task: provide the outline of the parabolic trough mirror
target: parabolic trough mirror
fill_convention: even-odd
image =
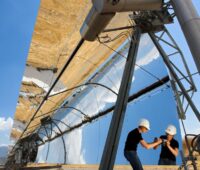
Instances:
[[[114,106],[119,88],[129,46],[130,40],[127,40],[117,49],[118,53],[114,52],[110,57],[98,70],[95,74],[88,79],[92,83],[75,89],[72,95],[62,104],[61,108],[54,112],[52,119],[54,123],[45,125],[46,128],[40,128],[40,136],[44,141],[51,137],[55,139],[40,145],[37,154],[36,162],[41,163],[56,163],[79,164],[99,164],[101,159],[102,154],[110,123],[112,115],[112,110],[109,112],[101,116],[95,116]],[[177,111],[173,93],[169,81],[163,85],[129,102],[127,109],[119,145],[115,164],[128,164],[123,155],[123,151],[126,138],[128,132],[137,127],[138,121],[142,118],[147,118],[151,123],[151,130],[143,136],[146,141],[151,142],[157,137],[163,135],[168,124],[175,124],[178,130],[176,138],[181,145],[181,138]],[[160,55],[153,43],[148,35],[144,34],[142,37],[140,42],[136,68],[134,75],[130,92],[130,96],[138,92],[165,77],[168,75],[167,71]],[[146,150],[140,147],[139,148],[138,153],[143,164],[158,164],[160,149],[154,150]],[[55,137],[61,132],[69,131],[73,127],[81,123],[84,124],[83,125],[68,132],[59,137]],[[181,163],[179,155],[177,163]],[[92,121],[88,120],[93,117],[95,117]],[[82,123],[86,120],[88,123]]]

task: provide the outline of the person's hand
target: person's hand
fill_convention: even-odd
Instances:
[[[166,146],[169,147],[170,146],[170,142],[168,141],[166,141]]]
[[[160,143],[158,144],[162,143],[162,139],[160,138],[158,138],[157,141],[157,143]]]
[[[158,138],[154,138],[154,143],[157,145],[153,147],[153,149],[157,149],[160,144],[162,143],[162,139]]]

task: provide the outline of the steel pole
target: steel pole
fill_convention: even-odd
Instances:
[[[99,170],[113,170],[113,168],[116,156],[118,146],[122,128],[123,123],[126,109],[132,80],[132,78],[135,66],[138,49],[140,37],[141,35],[141,31],[139,27],[136,27],[133,33],[128,55],[124,70],[122,79],[117,99],[116,103],[111,122],[110,126],[105,145],[100,165]]]
[[[174,8],[175,12],[176,15],[180,24],[182,30],[184,34],[189,47],[193,56],[198,72],[200,73],[200,18],[194,6],[193,5],[192,0],[173,0],[171,1]]]

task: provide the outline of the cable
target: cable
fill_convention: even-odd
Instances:
[[[106,44],[104,43],[100,43],[102,44],[114,52],[118,54],[122,57],[126,59],[127,59],[126,56],[125,56],[112,48]]]
[[[113,38],[112,39],[109,35],[108,37],[108,33],[107,35],[101,37],[97,36],[97,38],[100,43],[109,43],[114,41],[124,36],[126,36],[128,39],[128,37],[127,33],[128,35],[128,31],[124,31],[118,34],[118,35]],[[108,39],[103,41],[101,39]]]

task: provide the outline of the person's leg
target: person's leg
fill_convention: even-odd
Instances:
[[[176,165],[176,161],[171,160],[167,159],[167,165]]]
[[[159,165],[165,165],[165,160],[161,158],[160,157],[158,164]]]
[[[159,165],[176,165],[176,161],[171,160],[164,158],[160,158],[158,164]]]
[[[126,158],[130,163],[133,169],[134,170],[143,170],[143,168],[139,158],[137,154],[137,152],[133,151],[125,151],[124,154]]]

